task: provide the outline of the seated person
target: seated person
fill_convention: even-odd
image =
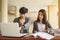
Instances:
[[[15,18],[13,22],[15,23],[16,22],[20,25],[18,26],[22,28],[21,29],[20,32],[23,33],[27,33],[30,25],[31,23],[31,22],[30,18],[25,15],[28,13],[28,9],[24,7],[21,7],[19,10],[20,13],[20,17]]]
[[[44,9],[40,9],[42,10],[39,10],[37,19],[38,20],[34,21],[33,28],[33,33],[40,32],[48,32],[46,33],[50,32],[48,33],[53,34],[53,31],[51,26],[47,20],[46,11]]]

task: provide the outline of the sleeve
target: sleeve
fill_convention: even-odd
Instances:
[[[52,28],[51,24],[48,22],[47,23],[48,28]]]
[[[45,30],[47,30],[49,27],[49,29],[52,28],[49,22],[48,23],[47,21]]]
[[[28,30],[31,24],[31,22],[30,17],[27,22],[23,25],[25,29],[27,29]]]
[[[19,21],[18,20],[16,17],[13,21],[14,23]]]
[[[33,34],[34,32],[34,31],[38,31],[37,27],[37,23],[35,21],[33,24]]]
[[[49,22],[48,21],[47,26],[48,28],[46,29],[48,29],[50,34],[54,35],[53,29]]]

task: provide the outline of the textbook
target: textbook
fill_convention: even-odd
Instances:
[[[54,36],[44,32],[36,32],[38,33],[30,34],[29,35],[30,37],[34,37],[35,38],[40,37],[44,39],[50,39],[54,38]]]

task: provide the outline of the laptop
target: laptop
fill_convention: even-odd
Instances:
[[[21,37],[27,34],[23,33],[25,34],[22,34],[20,32],[18,23],[0,23],[1,31],[2,36],[6,36],[13,37]]]

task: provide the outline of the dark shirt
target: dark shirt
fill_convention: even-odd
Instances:
[[[22,25],[23,27],[22,30],[26,29],[23,33],[25,33],[25,31],[28,32],[29,26],[30,26],[31,22],[30,18],[27,17],[25,17],[25,21],[24,24]],[[20,17],[14,19],[14,21],[13,21],[14,23],[18,23],[20,28],[20,27],[19,21],[21,18]],[[26,31],[27,30],[27,31]]]

